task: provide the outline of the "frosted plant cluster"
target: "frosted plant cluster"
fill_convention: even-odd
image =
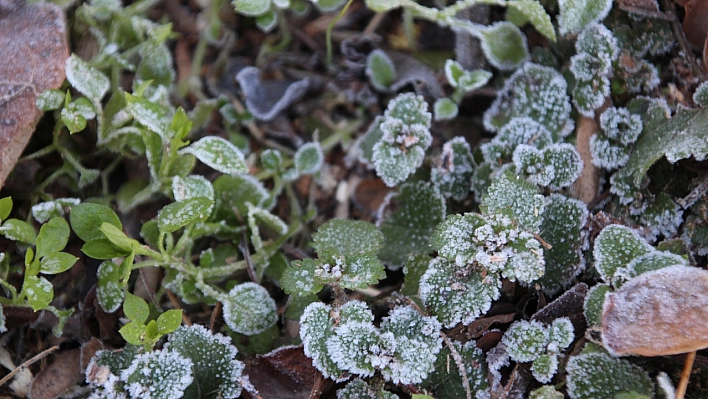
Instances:
[[[383,320],[379,328],[373,325],[374,316],[363,302],[351,301],[340,307],[334,307],[317,302],[310,304],[305,310],[300,320],[301,326],[300,333],[304,346],[305,354],[313,360],[313,365],[327,377],[339,382],[348,379],[350,374],[368,377],[378,371],[388,381],[398,384],[416,384],[422,382],[433,369],[437,355],[441,348],[440,323],[432,317],[422,315],[410,306],[394,308]]]
[[[625,108],[617,108],[611,107],[604,111],[600,116],[600,122],[601,132],[592,136],[590,140],[590,146],[593,164],[608,170],[621,167],[625,165],[629,159],[633,144],[634,144],[642,131],[643,127],[641,116],[632,114]]]
[[[502,338],[502,342],[511,360],[518,362],[532,362],[531,370],[535,379],[542,383],[549,383],[558,370],[559,358],[564,350],[571,344],[574,338],[574,327],[568,318],[560,318],[555,320],[548,327],[537,321],[518,321],[512,324]]]
[[[194,325],[189,327],[181,327],[170,336],[170,340],[162,350],[140,353],[134,347],[128,346],[123,351],[115,352],[104,350],[97,352],[88,366],[86,372],[86,380],[94,389],[91,398],[130,399],[171,399],[188,398],[235,399],[240,397],[244,364],[236,359],[237,351],[228,338],[218,334],[213,335],[202,326]]]
[[[611,31],[601,24],[596,23],[588,26],[580,33],[576,42],[577,54],[571,58],[571,64],[570,69],[576,79],[576,84],[573,90],[573,101],[579,113],[587,117],[593,117],[595,110],[601,106],[610,92],[610,82],[608,78],[612,73],[612,64],[617,58],[619,54],[618,44]]]
[[[385,391],[381,389],[377,389],[371,386],[366,382],[358,378],[356,378],[348,383],[344,388],[337,391],[337,399],[399,399],[398,395]]]
[[[460,201],[466,198],[471,188],[474,165],[473,159],[469,144],[463,137],[455,137],[443,145],[442,153],[440,157],[440,164],[435,167],[431,170],[431,180],[439,189],[444,196]]]

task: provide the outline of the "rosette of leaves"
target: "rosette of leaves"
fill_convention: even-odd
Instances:
[[[643,273],[674,265],[687,265],[689,261],[673,253],[658,250],[650,245],[634,231],[623,225],[611,225],[604,228],[597,237],[594,244],[593,255],[595,262],[595,267],[604,283],[594,286],[589,292],[585,300],[584,309],[585,315],[590,325],[600,325],[605,294],[614,288],[618,288],[625,282]]]
[[[519,117],[527,117],[537,122],[552,134],[553,141],[557,141],[571,133],[574,125],[570,117],[571,106],[567,91],[567,83],[561,74],[553,68],[546,67],[531,63],[526,63],[507,79],[504,87],[498,94],[492,105],[484,114],[484,125],[486,129],[496,132],[513,119]]]
[[[374,284],[385,277],[385,268],[376,255],[382,247],[383,235],[374,225],[363,221],[342,220],[334,219],[322,225],[314,235],[312,245],[319,259],[305,259],[301,261],[293,261],[284,273],[280,283],[287,293],[295,295],[305,295],[319,292],[325,284],[335,284],[343,288],[353,289],[358,288],[365,288],[369,285]]]
[[[533,146],[524,144],[517,146],[514,151],[512,158],[517,171],[531,182],[543,186],[548,187],[552,190],[558,190],[570,186],[579,177],[583,166],[583,162],[578,152],[573,145],[563,143],[557,143],[544,148],[540,150]]]
[[[300,333],[304,346],[305,355],[313,359],[313,364],[325,377],[340,381],[348,379],[349,373],[365,377],[372,376],[377,370],[387,380],[397,384],[418,384],[433,370],[437,354],[441,350],[442,340],[440,333],[441,325],[434,318],[422,315],[410,306],[394,308],[387,317],[383,319],[378,329],[373,324],[373,315],[363,302],[351,301],[338,308],[316,302],[306,308],[300,321],[301,325]]]
[[[627,162],[633,146],[642,131],[643,126],[641,116],[632,114],[625,108],[619,108],[611,107],[604,111],[600,116],[600,126],[602,130],[590,138],[590,147],[593,164],[608,170],[624,166]]]
[[[537,321],[518,321],[512,324],[502,337],[502,341],[511,360],[518,362],[532,362],[531,371],[535,379],[542,383],[549,383],[558,369],[559,357],[562,353],[574,340],[574,327],[568,318],[557,318],[548,327]]]
[[[571,64],[570,69],[576,80],[573,90],[573,101],[578,111],[586,117],[593,117],[595,109],[599,108],[605,101],[610,92],[610,83],[608,78],[612,72],[612,64],[617,58],[619,54],[618,44],[611,31],[601,24],[593,24],[586,27],[580,34],[576,42],[577,54],[571,58]]]
[[[466,140],[462,137],[456,137],[444,144],[440,158],[439,164],[431,170],[431,180],[440,190],[441,194],[447,198],[451,198],[457,201],[462,201],[467,197],[471,189],[472,182],[472,178],[474,171],[474,163],[470,147]]]
[[[632,398],[654,398],[654,387],[652,381],[644,370],[626,360],[612,357],[603,350],[590,342],[583,350],[581,354],[570,358],[566,368],[568,373],[567,382],[569,396],[574,399],[619,398],[623,394],[633,394]]]
[[[359,144],[361,159],[373,165],[377,173],[388,186],[393,186],[402,182],[422,164],[425,152],[432,142],[432,137],[429,130],[431,123],[431,114],[427,110],[427,104],[423,97],[410,93],[403,93],[391,100],[383,117],[377,117]]]
[[[230,339],[219,334],[212,334],[199,324],[187,327],[183,326],[173,332],[163,350],[139,353],[135,346],[126,346],[123,350],[114,352],[105,350],[98,351],[86,369],[86,379],[94,390],[90,398],[112,398],[177,399],[182,397],[200,399],[214,399],[218,398],[233,399],[238,398],[241,392],[244,364],[236,359],[237,349],[231,344]]]

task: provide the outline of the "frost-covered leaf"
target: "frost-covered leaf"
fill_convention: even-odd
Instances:
[[[471,189],[472,181],[472,177],[474,172],[473,159],[469,144],[463,137],[456,137],[444,144],[440,158],[439,164],[431,170],[431,181],[439,188],[441,193],[446,197],[450,197],[458,201],[464,200],[468,195]]]
[[[232,3],[236,11],[241,14],[248,16],[258,16],[263,14],[267,12],[270,8],[271,4],[271,0],[233,0]]]
[[[416,296],[418,295],[420,279],[427,269],[431,259],[431,257],[427,255],[418,255],[414,256],[410,256],[407,261],[403,269],[405,276],[403,285],[400,291],[400,295],[411,296]]]
[[[396,76],[396,71],[394,63],[385,52],[379,49],[374,49],[367,57],[366,68],[365,72],[374,87],[381,91],[388,91],[390,86],[395,82]]]
[[[32,214],[35,219],[38,223],[44,223],[54,217],[63,217],[65,213],[64,208],[72,208],[72,207],[79,204],[81,200],[77,198],[60,198],[53,200],[39,203],[31,208]],[[0,222],[4,219],[0,214]]]
[[[300,320],[300,336],[303,342],[305,355],[311,358],[315,367],[326,377],[340,382],[349,378],[344,373],[330,357],[327,348],[327,342],[334,334],[334,321],[329,317],[333,307],[319,302],[314,302],[306,308]]]
[[[125,98],[127,110],[139,123],[160,136],[166,139],[166,129],[170,122],[170,118],[165,110],[161,105],[146,98],[126,93]]]
[[[527,48],[526,38],[516,25],[506,21],[502,21],[494,24],[483,29],[480,35],[482,49],[486,57],[493,66],[502,70],[512,70],[518,67],[526,61],[529,56]]]
[[[105,261],[99,265],[97,273],[97,295],[99,303],[105,312],[109,313],[113,313],[119,308],[123,301],[124,295],[124,291],[119,284],[119,281],[121,277],[119,266],[110,261]]]
[[[50,304],[54,296],[53,285],[43,277],[25,276],[23,287],[25,293],[29,304],[35,312],[45,308]]]
[[[264,287],[252,282],[248,282],[236,286],[222,299],[224,320],[231,330],[246,335],[252,335],[260,333],[272,326],[277,322],[276,304]]]
[[[40,259],[40,272],[44,274],[57,274],[62,273],[72,267],[78,259],[77,257],[65,252],[51,252]]]
[[[260,30],[267,33],[274,29],[277,26],[280,15],[273,10],[270,10],[265,13],[256,17],[256,24]]]
[[[436,399],[455,399],[464,397],[466,393],[462,381],[462,377],[457,367],[452,364],[452,355],[450,349],[446,345],[438,354],[434,372],[430,373],[427,380],[423,382],[423,386],[432,386],[434,390]],[[470,340],[462,346],[459,342],[453,341],[455,348],[462,359],[470,388],[476,398],[482,399],[488,397],[489,391],[487,376],[487,370],[485,356],[481,350],[477,348],[475,340]]]
[[[120,377],[125,383],[125,390],[129,393],[131,398],[142,399],[178,399],[183,397],[184,391],[193,381],[192,371],[193,362],[174,351],[162,350],[138,354],[129,367],[122,372]]]
[[[225,399],[235,399],[239,397],[241,389],[240,379],[245,365],[236,359],[237,351],[228,337],[218,334],[213,334],[200,325],[195,324],[189,327],[183,326],[170,335],[169,343],[165,345],[165,350],[174,350],[193,362],[193,368],[194,382],[186,389],[184,394],[186,398]]]
[[[345,387],[337,391],[337,399],[399,399],[398,395],[379,389],[378,390],[372,387],[364,381],[358,378],[356,378],[348,383]]]
[[[192,144],[180,150],[180,154],[189,153],[195,156],[201,161],[212,168],[220,172],[233,175],[246,173],[248,171],[243,154],[239,151],[237,147],[230,142],[218,136],[207,136]]]
[[[570,346],[575,337],[574,332],[574,326],[568,317],[563,317],[554,320],[548,329],[549,332],[548,337],[549,342],[548,347],[548,352],[553,353],[558,353]]]
[[[584,54],[603,61],[597,65],[602,68],[591,71],[591,75],[604,75],[610,72],[611,63],[615,61],[619,55],[619,45],[617,40],[609,29],[604,24],[594,23],[586,27],[578,36],[575,46],[578,54]]]
[[[396,269],[402,266],[410,255],[425,254],[430,253],[429,241],[436,226],[444,219],[446,206],[444,199],[437,188],[424,182],[418,182],[402,185],[396,197],[388,199],[389,203],[393,200],[397,204],[396,211],[383,217],[378,223],[384,238],[383,246],[379,252],[381,259],[392,269]]]
[[[435,318],[422,315],[411,306],[395,307],[381,323],[381,330],[383,334],[389,333],[393,334],[395,342],[394,359],[380,369],[384,378],[396,384],[417,384],[424,380],[429,373],[433,371],[437,355],[441,348],[442,342],[440,335],[441,325]]]
[[[495,278],[485,278],[479,272],[471,271],[468,276],[459,276],[455,264],[442,258],[437,258],[431,261],[428,269],[421,279],[419,294],[427,308],[446,328],[451,328],[459,323],[468,325],[478,317],[490,309],[492,301],[498,299],[500,295],[501,281]]]
[[[401,6],[401,0],[366,0],[367,7],[373,11],[378,12],[383,12],[391,10]]]
[[[631,152],[631,148],[627,146],[622,146],[609,140],[598,133],[594,135],[590,138],[590,150],[592,157],[592,161],[593,165],[609,170],[622,167],[626,164],[629,159]]]
[[[566,397],[561,393],[556,390],[555,386],[550,385],[546,385],[534,390],[530,394],[529,399],[563,399]]]
[[[377,116],[372,123],[364,136],[361,137],[357,142],[357,146],[360,162],[373,166],[373,147],[383,138],[383,132],[380,127],[385,120],[384,116]]]
[[[10,240],[17,241],[29,244],[34,244],[36,239],[36,233],[33,227],[27,222],[17,219],[12,218],[4,221],[4,222],[0,228],[0,233]]]
[[[178,202],[197,197],[202,197],[214,201],[215,199],[215,193],[212,184],[204,176],[198,175],[190,175],[185,177],[178,176],[174,176],[172,180],[172,191],[176,202]]]
[[[604,76],[599,76],[589,80],[578,80],[572,92],[573,96],[573,102],[575,105],[577,110],[584,116],[591,118],[594,116],[595,110],[602,106],[606,98],[610,93],[610,83],[608,78]]]
[[[704,108],[692,110],[680,107],[676,115],[670,118],[661,103],[653,101],[646,101],[642,104],[637,104],[642,118],[645,133],[635,143],[633,151],[625,167],[616,173],[614,179],[625,180],[636,188],[640,187],[647,171],[655,162],[664,157],[671,163],[693,156],[697,161],[703,161],[708,153],[708,108]],[[617,188],[612,186],[612,193],[617,192]],[[644,108],[644,112],[640,111]]]
[[[485,112],[484,119],[485,128],[495,132],[516,117],[528,117],[540,124],[553,134],[555,140],[567,136],[572,130],[572,125],[569,119],[571,108],[570,100],[567,94],[567,84],[562,75],[553,68],[527,63],[510,77],[490,108]]]
[[[475,243],[472,239],[476,230],[486,224],[485,220],[481,215],[473,213],[467,213],[463,215],[452,214],[448,218],[437,226],[431,238],[431,246],[438,251],[438,255],[453,261],[457,259],[461,259],[461,263],[466,263],[467,259],[472,259],[477,249]]]
[[[606,294],[612,290],[607,284],[598,284],[589,290],[584,302],[584,314],[589,327],[597,327],[601,326],[603,308]]]
[[[36,101],[36,105],[39,110],[46,111],[53,110],[61,108],[64,104],[65,96],[64,92],[56,89],[50,89],[46,90],[39,95]]]
[[[474,70],[472,71],[466,71],[459,77],[458,82],[458,91],[463,94],[473,91],[482,87],[491,79],[493,73],[483,70]]]
[[[531,362],[544,353],[548,344],[549,334],[547,329],[540,322],[534,321],[527,321],[521,320],[512,324],[503,336],[502,341],[505,345],[512,360],[519,362]]]
[[[506,3],[507,8],[516,10],[544,36],[555,43],[556,40],[555,30],[551,21],[550,17],[543,7],[540,1],[534,0],[515,0]]]
[[[36,258],[39,259],[49,254],[63,250],[69,240],[70,230],[68,223],[61,217],[55,217],[51,219],[41,227],[36,239]]]
[[[333,334],[326,342],[328,354],[340,369],[365,377],[373,375],[377,368],[382,368],[388,365],[392,360],[395,343],[393,333],[380,333],[376,327],[370,322],[364,322],[355,320],[340,323],[335,329]]]
[[[576,275],[580,273],[585,267],[585,260],[581,251],[585,244],[585,236],[583,228],[589,215],[585,204],[578,200],[567,198],[559,194],[552,194],[545,199],[546,203],[540,228],[540,235],[551,247],[544,250],[545,273],[537,282],[543,289],[545,293],[552,295],[571,284]]]
[[[255,206],[259,207],[263,207],[269,196],[268,192],[260,181],[251,175],[245,174],[239,176],[223,175],[219,177],[213,182],[216,198],[215,209],[213,219],[218,220],[225,220],[237,225],[248,213],[248,208],[246,203],[250,203]]]
[[[341,256],[374,255],[380,250],[383,242],[383,234],[377,230],[373,224],[362,221],[358,221],[338,219],[333,219],[322,225],[313,236],[313,247],[321,259],[325,258]]]
[[[269,230],[281,235],[286,234],[288,225],[277,216],[261,208],[255,207],[248,203],[248,224],[251,230],[251,241],[256,251],[260,251],[263,247],[263,243],[260,236],[259,225],[265,226]]]
[[[294,156],[294,163],[295,167],[300,174],[305,174],[305,175],[317,173],[321,168],[324,161],[324,156],[320,144],[315,142],[316,143],[306,143],[299,148],[298,149]]]
[[[697,87],[692,97],[694,102],[698,105],[702,107],[708,107],[708,81],[704,81]]]
[[[318,268],[320,270],[320,264],[313,259],[307,258],[300,261],[293,261],[290,266],[283,273],[280,283],[284,291],[288,294],[302,296],[319,292],[323,288],[325,283],[330,282],[317,275]]]
[[[565,143],[557,143],[543,149],[544,163],[550,166],[553,171],[553,175],[548,186],[551,190],[559,190],[573,184],[580,175],[583,167],[583,162],[578,152],[573,145]]]
[[[655,251],[650,245],[636,233],[625,226],[621,225],[611,225],[604,228],[597,237],[594,244],[593,254],[595,261],[595,267],[604,281],[610,283],[613,279],[619,269],[625,267],[634,259],[640,256]]]
[[[141,56],[141,60],[137,67],[135,77],[137,82],[151,81],[155,85],[160,85],[168,87],[174,83],[175,77],[175,72],[172,59],[172,55],[169,49],[164,42],[158,44],[150,41],[145,43],[140,52]]]
[[[159,211],[157,219],[158,223],[158,227],[161,232],[170,233],[175,231],[191,223],[205,220],[209,216],[210,210],[213,205],[213,201],[203,197],[193,197],[180,202],[176,202],[168,205]]]
[[[5,318],[4,313],[1,306],[0,307],[0,332],[2,333],[7,332],[6,322]]]
[[[603,112],[600,116],[600,125],[605,136],[609,139],[617,142],[624,146],[634,144],[642,131],[643,126],[642,121],[640,116],[631,114],[626,108],[618,108],[610,107]]]
[[[558,369],[558,357],[554,355],[545,354],[537,357],[533,362],[531,368],[532,374],[534,378],[538,381],[542,383],[549,383],[552,379]]]
[[[567,368],[568,375],[567,379],[568,393],[572,399],[584,399],[613,398],[620,393],[635,392],[653,398],[654,388],[652,382],[644,370],[626,360],[611,357],[598,349],[597,351],[589,353],[582,353],[577,356],[573,356],[568,363]]]
[[[458,107],[455,102],[448,98],[442,98],[435,101],[433,107],[434,121],[442,121],[451,120],[455,118],[458,114]]]
[[[444,70],[446,78],[448,82],[451,86],[455,88],[459,86],[459,81],[462,76],[466,71],[459,62],[449,59],[448,59],[444,66]]]
[[[661,235],[668,239],[676,236],[678,229],[684,221],[683,216],[683,211],[675,201],[665,192],[660,192],[640,217],[640,221],[645,227],[647,231],[646,235],[649,240],[653,242]]]
[[[509,173],[504,173],[495,179],[487,191],[487,195],[483,198],[480,206],[486,213],[505,212],[509,212],[519,223],[521,227],[534,233],[538,232],[542,219],[545,203],[544,197],[538,193],[538,189],[534,184],[519,176]]]
[[[110,81],[105,75],[96,69],[90,66],[80,58],[73,53],[66,61],[66,77],[70,84],[94,103],[99,103],[110,87]]]
[[[607,16],[612,6],[612,0],[559,0],[559,18],[558,16],[559,31],[561,35],[576,33],[581,31],[587,26],[595,22],[599,22]]]

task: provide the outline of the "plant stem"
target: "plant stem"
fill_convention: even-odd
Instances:
[[[342,10],[330,23],[326,31],[326,36],[327,56],[326,60],[328,69],[332,67],[332,41],[331,36],[334,25],[342,18],[349,8],[353,2],[353,0],[349,0],[345,5]]]

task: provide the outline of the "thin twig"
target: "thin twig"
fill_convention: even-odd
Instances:
[[[242,245],[240,246],[247,266],[247,270],[250,280],[256,283],[259,283],[254,267],[251,260],[250,251],[248,245],[248,239],[245,228],[242,232]]]
[[[213,333],[217,332],[213,329],[215,328],[216,320],[220,314],[222,305],[221,302],[217,302],[212,312],[210,320],[210,328],[209,328],[212,333]]]
[[[679,383],[676,390],[676,394],[675,399],[684,399],[693,365],[696,357],[696,351],[692,351],[687,354],[685,361],[684,367],[682,371]]]
[[[385,12],[379,12],[374,15],[374,16],[370,21],[366,27],[363,32],[364,35],[368,35],[372,34],[377,30],[384,18],[386,14]]]
[[[56,345],[43,351],[28,360],[17,367],[0,380],[0,387],[9,380],[15,375],[22,370],[26,368],[37,361],[45,357],[51,353],[59,349],[60,345]]]
[[[464,362],[461,357],[459,353],[450,339],[441,330],[440,334],[448,348],[449,348],[453,358],[457,366],[459,373],[462,378],[463,385],[465,389],[466,395],[466,399],[472,399],[471,390]]]
[[[708,179],[707,179],[693,189],[687,196],[676,201],[683,209],[687,209],[691,206],[707,192],[708,192]]]
[[[166,293],[174,309],[181,310],[182,310],[178,300],[174,294],[170,290],[166,290]],[[188,317],[183,310],[182,315],[182,319],[185,325],[189,326],[193,325],[191,321]]]

